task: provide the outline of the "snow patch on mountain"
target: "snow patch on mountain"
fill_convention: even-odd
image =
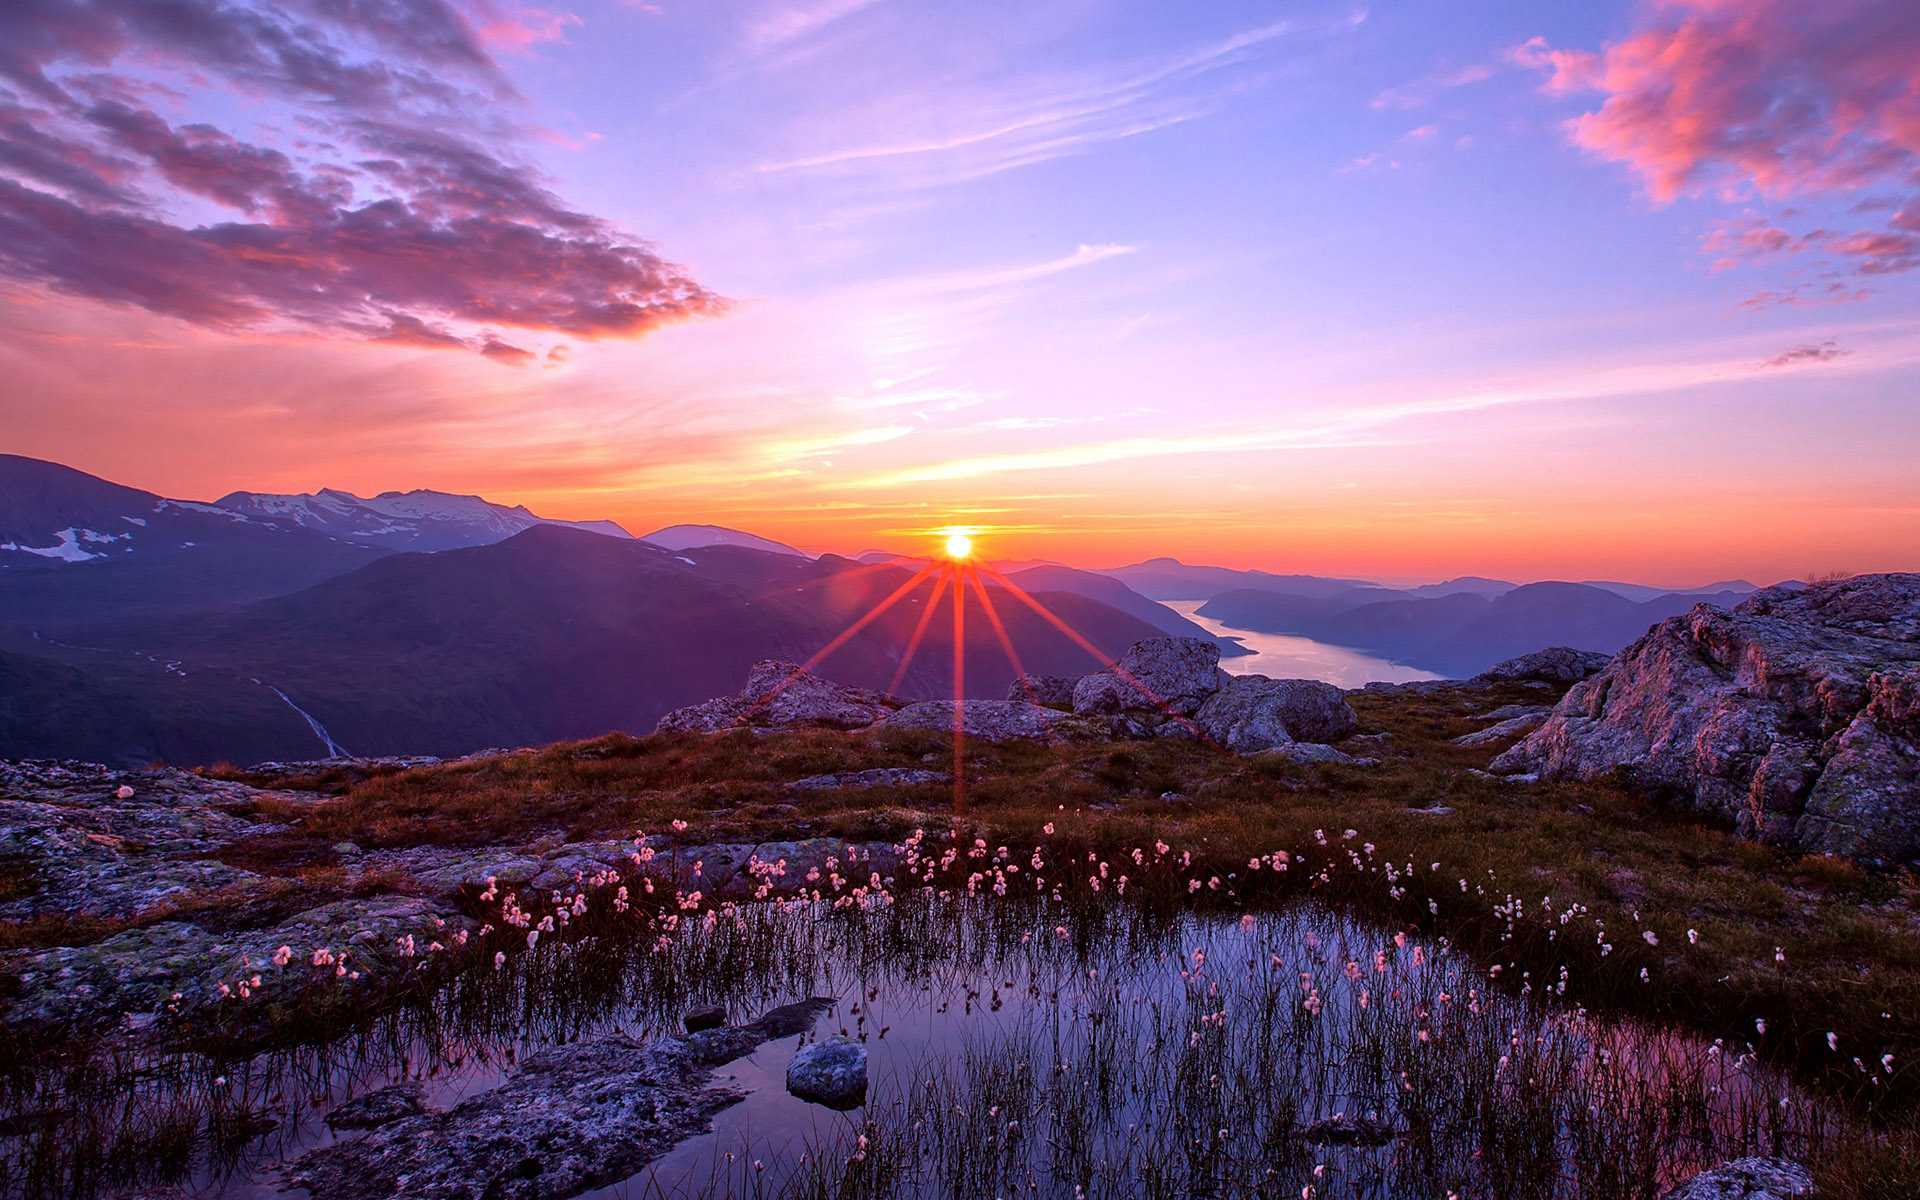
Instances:
[[[45,558],[74,563],[105,557],[104,552],[94,552],[84,548],[83,544],[98,545],[129,539],[131,534],[107,534],[88,529],[69,527],[55,532],[55,545],[44,547],[25,545],[12,541],[0,543],[0,551],[22,552]]]
[[[789,545],[745,532],[715,525],[683,524],[662,528],[639,539],[667,550],[681,551],[718,546],[738,547],[804,558],[813,557]]]

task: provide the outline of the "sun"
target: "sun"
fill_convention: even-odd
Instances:
[[[954,532],[949,535],[945,542],[945,553],[948,558],[954,560],[962,560],[968,558],[972,552],[972,540],[963,532]]]

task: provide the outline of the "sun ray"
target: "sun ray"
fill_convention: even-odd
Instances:
[[[1034,702],[1036,697],[1035,689],[988,592],[979,570],[975,568],[968,571],[968,578],[980,600],[986,617],[1016,673],[1018,679],[1029,702]]]
[[[938,603],[945,593],[949,576],[943,571],[936,579],[933,591],[905,648],[895,673],[890,681],[886,690],[890,694],[896,694],[913,659],[935,615]]]
[[[953,677],[954,699],[953,726],[953,812],[956,817],[965,812],[963,764],[964,754],[964,681],[965,593],[957,578],[960,568],[955,564],[948,568],[955,573],[953,615]]]
[[[1029,607],[1102,663],[1106,668],[1137,691],[1158,709],[1179,722],[1199,739],[1210,745],[1217,744],[1190,718],[1176,711],[1161,697],[1113,660],[1109,658],[1092,643],[1005,575],[982,563],[980,569],[990,575]]]
[[[935,570],[938,564],[929,563],[912,577],[879,602],[762,696],[755,699],[742,714],[743,719],[768,705],[783,690],[802,675],[809,672],[835,650],[844,644],[916,587]]]

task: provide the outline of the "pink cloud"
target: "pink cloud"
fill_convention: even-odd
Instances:
[[[0,280],[121,304],[224,331],[286,327],[420,346],[466,346],[501,362],[531,356],[472,326],[506,326],[592,338],[633,337],[666,322],[719,311],[724,303],[640,240],[561,201],[516,153],[522,132],[491,113],[491,101],[513,94],[484,48],[503,22],[515,24],[512,45],[557,35],[572,17],[482,0],[476,10],[494,23],[478,30],[445,0],[267,0],[245,8],[215,0],[92,0],[18,0],[0,47]],[[291,121],[311,134],[283,146],[272,133],[245,138],[204,122],[175,126],[160,114],[151,71],[188,90],[229,87],[289,108]],[[176,214],[205,211],[208,202],[236,215],[190,223]]]
[[[1772,201],[1881,189],[1912,191],[1920,168],[1920,5],[1900,0],[1661,0],[1649,8],[1641,29],[1596,53],[1555,49],[1537,38],[1509,52],[1509,60],[1548,73],[1548,92],[1605,92],[1601,106],[1568,123],[1572,141],[1600,158],[1623,164],[1639,176],[1653,201],[1664,204],[1684,195],[1756,196]],[[1887,229],[1798,235],[1798,240],[1851,259],[1862,273],[1882,273],[1920,266],[1920,241],[1898,215]],[[1745,233],[1737,249],[1744,255],[1781,253],[1797,238],[1783,230]]]

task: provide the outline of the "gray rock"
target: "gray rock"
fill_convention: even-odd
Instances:
[[[1317,680],[1274,680],[1261,676],[1241,676],[1207,700],[1198,712],[1197,721],[1208,736],[1239,753],[1251,753],[1297,742],[1327,743],[1351,735],[1358,727],[1357,718],[1340,688]]]
[[[1596,674],[1605,668],[1613,657],[1607,654],[1564,647],[1553,647],[1510,659],[1495,665],[1476,677],[1476,681],[1490,683],[1535,681],[1556,684],[1572,684]]]
[[[1817,1192],[1811,1173],[1804,1166],[1784,1158],[1749,1157],[1732,1161],[1696,1174],[1666,1194],[1663,1200],[1790,1200],[1797,1197],[1815,1197]]]
[[[1017,678],[1009,685],[1006,699],[1027,702],[1055,708],[1072,708],[1074,689],[1078,681],[1078,676],[1030,675],[1023,681]]]
[[[856,772],[812,776],[795,781],[790,787],[811,790],[860,789],[881,786],[903,787],[950,782],[951,777],[943,773],[917,768],[876,768]],[[950,724],[951,705],[947,709]]]
[[[1054,710],[1018,701],[966,700],[961,705],[962,732],[965,737],[990,742],[1024,739],[1048,740],[1053,736],[1055,726],[1064,715]],[[885,729],[940,733],[953,731],[955,709],[952,701],[928,701],[913,704],[889,714],[882,723]]]
[[[367,1093],[339,1106],[326,1116],[325,1123],[330,1129],[339,1130],[373,1129],[400,1119],[421,1114],[425,1111],[419,1088],[414,1085],[396,1084]]]
[[[1081,677],[1072,691],[1072,710],[1080,715],[1109,716],[1131,712],[1168,712],[1190,717],[1219,689],[1219,644],[1204,639],[1167,637],[1137,642],[1120,657],[1114,670]]]
[[[1452,744],[1463,747],[1476,748],[1486,746],[1527,732],[1542,724],[1550,710],[1542,707],[1540,711],[1499,721],[1489,727],[1452,739]]]
[[[1287,743],[1253,752],[1252,757],[1281,759],[1302,765],[1331,763],[1367,766],[1377,765],[1376,759],[1353,757],[1333,747],[1319,743]]]
[[[332,845],[332,852],[341,857],[357,857],[365,852],[357,843],[349,841],[343,841]]]
[[[1540,729],[1495,759],[1491,768],[1502,774],[1536,773],[1545,778],[1592,778],[1619,769],[1631,783],[1732,821],[1747,835],[1809,851],[1840,854],[1882,867],[1920,862],[1920,594],[1920,574],[1867,575],[1802,590],[1764,589],[1730,611],[1704,604],[1658,625],[1622,652],[1601,673],[1574,686]]]
[[[762,729],[812,727],[858,729],[867,727],[904,702],[879,692],[835,683],[815,676],[792,663],[769,660],[754,664],[743,692],[732,698],[719,698],[670,712],[657,725],[656,732],[712,733],[738,727]]]
[[[864,1101],[868,1085],[867,1070],[867,1049],[862,1045],[843,1038],[834,1038],[805,1047],[795,1054],[787,1069],[786,1084],[789,1092],[799,1098],[842,1111],[859,1106]]]
[[[704,1005],[688,1010],[683,1019],[683,1024],[688,1033],[693,1033],[726,1026],[728,1013],[725,1007],[717,1005]]]
[[[387,1122],[360,1137],[313,1149],[297,1162],[284,1181],[333,1200],[556,1200],[629,1177],[683,1139],[710,1129],[712,1115],[745,1097],[740,1090],[715,1084],[712,1068],[748,1053],[764,1041],[804,1031],[831,1002],[809,1001],[775,1010],[752,1024],[643,1043],[621,1034],[605,1034],[533,1055],[506,1082],[443,1113],[423,1112]]]
[[[229,1005],[235,1013],[264,1012],[268,1000],[321,983],[367,991],[392,982],[407,970],[433,957],[432,943],[450,944],[475,923],[457,914],[441,915],[429,900],[391,895],[321,905],[270,927],[236,933],[216,932],[183,921],[163,922],[131,929],[86,946],[15,952],[4,957],[4,967],[18,976],[19,992],[4,1018],[12,1023],[83,1023],[124,1012],[186,1011],[202,1005]],[[315,951],[328,951],[360,979],[336,977],[336,963],[314,964]],[[254,994],[246,1000],[220,994],[222,984],[235,994],[243,981]],[[284,966],[274,964],[275,954],[284,945],[292,956]]]

